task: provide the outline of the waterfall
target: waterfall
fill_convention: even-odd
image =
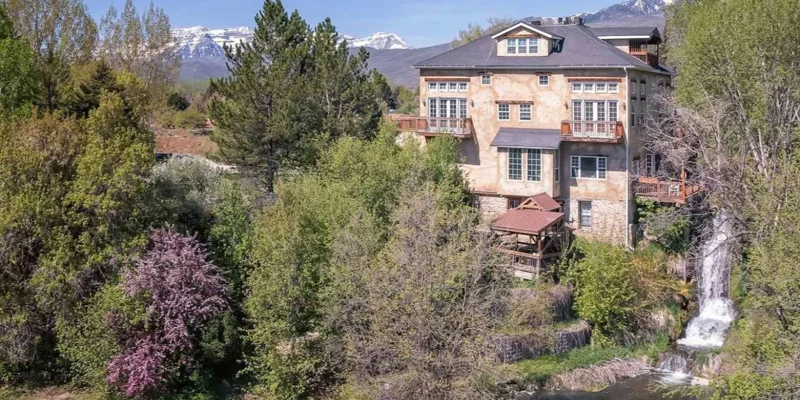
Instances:
[[[679,340],[678,344],[683,346],[705,348],[722,346],[727,332],[731,323],[736,317],[736,312],[732,302],[728,297],[733,239],[732,226],[721,212],[714,218],[712,236],[702,245],[700,259],[701,272],[698,282],[698,291],[699,311],[698,316],[691,320],[687,328],[685,338]]]

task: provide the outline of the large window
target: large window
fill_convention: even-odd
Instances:
[[[510,105],[507,103],[498,103],[497,108],[498,106],[498,118],[499,120],[504,121],[510,120]]]
[[[580,229],[587,230],[591,229],[592,223],[592,203],[589,201],[579,201],[580,217]]]
[[[539,38],[521,38],[517,39],[513,38],[509,38],[507,41],[507,54],[538,54],[539,50]]]
[[[618,101],[614,100],[609,101],[601,100],[573,100],[573,120],[578,121],[617,121],[618,115]]]
[[[602,179],[606,179],[607,171],[607,157],[595,156],[571,156],[571,169],[570,174],[571,178]]]
[[[532,109],[531,104],[520,104],[519,107],[519,120],[522,121],[531,121],[532,117]]]
[[[427,101],[428,107],[428,117],[431,118],[446,119],[467,118],[468,116],[467,98],[443,98],[429,97]],[[444,126],[431,126],[432,129],[437,127],[444,128]]]
[[[542,168],[541,157],[541,149],[527,149],[527,181],[541,181],[541,172]]]
[[[522,149],[514,148],[509,148],[508,174],[508,180],[522,180]]]

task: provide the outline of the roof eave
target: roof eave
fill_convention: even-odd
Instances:
[[[514,30],[520,28],[524,28],[533,31],[542,35],[550,39],[557,38],[563,39],[563,37],[558,35],[552,34],[542,30],[533,25],[524,22],[520,22],[492,36],[492,39],[496,40],[501,37]]]

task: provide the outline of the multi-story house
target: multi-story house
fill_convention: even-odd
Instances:
[[[527,198],[543,193],[557,202],[565,224],[579,234],[619,243],[627,243],[635,209],[634,179],[638,168],[654,168],[652,156],[643,153],[641,126],[645,113],[653,112],[647,101],[660,87],[670,84],[671,72],[659,65],[657,48],[662,38],[657,28],[590,28],[578,18],[567,18],[557,25],[543,25],[537,20],[523,20],[500,32],[486,36],[417,64],[420,74],[420,115],[403,124],[423,136],[452,135],[459,138],[465,171],[478,204],[485,215],[498,218]],[[678,201],[685,193],[682,187],[666,184],[662,199]]]

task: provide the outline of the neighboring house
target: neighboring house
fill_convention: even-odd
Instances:
[[[584,26],[580,18],[568,18],[560,25],[541,25],[539,21],[523,20],[498,33],[484,37],[417,64],[420,74],[420,116],[397,122],[401,129],[411,130],[422,136],[452,135],[460,139],[464,169],[481,210],[489,217],[499,217],[533,195],[545,193],[561,205],[562,222],[577,234],[620,243],[627,243],[635,209],[633,169],[643,162],[641,124],[645,113],[655,111],[648,108],[648,98],[661,87],[671,85],[671,72],[659,65],[657,49],[662,37],[656,28],[592,28]],[[662,201],[683,201],[684,192],[679,184],[664,182]]]

